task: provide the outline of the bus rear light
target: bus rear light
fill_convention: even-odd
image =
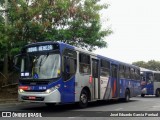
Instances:
[[[93,83],[92,82],[93,79],[91,75],[89,78],[89,83]]]

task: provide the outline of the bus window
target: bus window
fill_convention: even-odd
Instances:
[[[117,78],[117,66],[112,64],[111,67],[111,74],[112,72],[111,77],[116,78]]]
[[[135,79],[135,69],[134,68],[130,68],[130,75],[131,79]]]
[[[141,78],[139,77],[144,75],[143,74],[142,72],[142,75],[140,75],[140,70],[139,69],[135,69],[135,78],[136,80],[140,80]],[[143,78],[143,81],[145,81],[145,78]]]
[[[160,73],[155,73],[154,75],[154,79],[156,82],[160,82]]]
[[[105,60],[101,60],[101,65],[100,76],[104,77],[108,77],[109,76],[110,62],[109,62]]]
[[[80,73],[84,73],[89,74],[91,73],[91,69],[90,65],[91,67],[90,62],[90,56],[83,53],[80,53],[79,56],[79,65],[80,65],[79,69]]]
[[[121,65],[120,64],[119,70],[119,74],[120,78],[125,78],[125,66]]]
[[[153,82],[153,73],[146,73],[146,81],[150,83],[151,82]]]
[[[63,54],[63,60],[62,58],[63,63],[62,70],[63,70],[65,79],[64,78],[65,81],[70,79],[76,72],[77,66],[77,55],[76,51],[70,50],[71,49],[66,49],[64,53]]]
[[[74,74],[76,71],[76,61],[74,59],[70,58],[66,58],[65,62],[66,60],[66,72],[72,74]]]
[[[125,72],[125,78],[130,79],[130,68],[128,67],[126,67]]]

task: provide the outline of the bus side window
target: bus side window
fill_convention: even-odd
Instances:
[[[147,72],[146,75],[146,81],[150,83],[153,81],[152,76],[153,78],[153,73],[151,72]]]
[[[135,69],[134,68],[130,68],[130,75],[131,79],[135,79]]]
[[[111,77],[116,78],[118,77],[117,74],[118,71],[116,70],[118,70],[116,65],[113,65],[112,63],[111,68]]]
[[[155,73],[154,75],[154,79],[156,82],[160,82],[160,73]]]
[[[91,67],[90,56],[86,54],[82,53],[79,53],[79,69],[80,73],[90,74],[91,72]]]
[[[158,80],[156,81],[160,82],[160,73],[156,73],[158,74]]]
[[[121,78],[125,78],[125,67],[122,65],[120,65],[119,70],[119,77]]]
[[[126,67],[125,72],[125,77],[126,79],[130,79],[130,68],[128,67]]]
[[[76,68],[77,64],[75,59],[67,57],[64,57],[64,69],[65,77],[65,81],[71,78],[76,72]]]
[[[101,60],[101,65],[100,76],[103,77],[109,77],[110,71],[110,62],[106,60]]]
[[[144,76],[142,75],[144,74],[140,75],[140,70],[139,69],[135,69],[135,78],[136,80],[140,80],[141,78],[139,77]],[[145,81],[145,80],[146,79],[142,80]],[[142,77],[142,79],[143,79],[143,78]]]
[[[64,81],[66,81],[70,79],[76,72],[77,66],[77,55],[76,51],[69,49],[65,49],[63,53],[62,62],[62,70],[64,74],[63,73],[64,77]]]

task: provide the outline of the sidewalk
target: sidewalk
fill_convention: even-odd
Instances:
[[[0,97],[0,105],[11,104],[13,104],[22,103],[20,102],[16,99],[1,99]]]
[[[0,104],[3,103],[14,102],[18,102],[18,100],[16,99],[1,99],[0,97]]]
[[[19,102],[18,99],[0,99],[0,106],[12,105],[16,105],[21,104],[24,102]]]

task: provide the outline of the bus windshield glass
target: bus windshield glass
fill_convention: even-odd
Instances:
[[[21,65],[21,78],[30,79],[47,79],[56,78],[60,76],[60,69],[61,71],[60,62],[60,54],[56,53],[57,54],[53,53],[49,53],[45,54],[37,54],[31,55],[29,54],[22,56]]]
[[[153,80],[153,73],[146,73],[146,81],[148,82],[152,82]]]

